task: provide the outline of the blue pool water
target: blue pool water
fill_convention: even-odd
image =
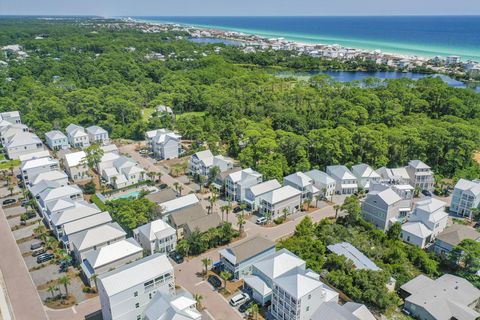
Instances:
[[[141,191],[134,191],[123,195],[117,196],[112,198],[112,200],[116,200],[128,198],[137,198],[139,196],[140,192]]]

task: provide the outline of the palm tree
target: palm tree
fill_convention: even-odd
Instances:
[[[227,223],[228,221],[228,216],[232,208],[230,203],[229,201],[228,205],[225,206],[226,220]]]
[[[220,276],[224,281],[224,288],[226,288],[227,281],[231,278],[232,274],[230,272],[226,271],[222,271],[220,274]]]
[[[288,208],[285,207],[282,211],[284,216],[285,221],[287,218],[288,213],[288,211],[289,213]]]
[[[12,163],[9,167],[10,171],[11,171],[11,175],[14,176],[14,168],[15,168],[13,164]]]
[[[266,211],[264,214],[264,215],[268,222],[270,220],[272,216],[272,212],[270,211]]]
[[[111,178],[113,187],[115,187],[117,179],[118,179],[117,176],[114,176]]]
[[[323,195],[319,194],[317,194],[316,196],[315,194],[316,206],[318,209],[318,203],[323,197]]]
[[[69,276],[67,275],[65,275],[58,280],[61,285],[64,285],[66,296],[67,299],[69,295],[68,290],[68,285],[72,284],[71,283],[71,280]]]
[[[203,296],[199,294],[194,294],[194,297],[193,295],[195,302],[196,300],[196,307],[199,311],[203,309],[202,304]]]
[[[246,221],[244,217],[244,215],[243,213],[237,216],[237,224],[239,227],[239,231],[240,235],[242,235],[244,231],[244,226],[246,223]]]
[[[227,206],[223,205],[225,206],[221,206],[220,209],[222,216],[222,221],[224,221],[224,215],[226,207],[225,209],[225,207]]]
[[[337,219],[338,215],[338,211],[340,210],[341,206],[337,204],[333,206],[333,207],[335,211],[335,219]]]
[[[10,196],[14,196],[13,195],[14,186],[12,185],[11,185],[7,188],[9,192],[10,190]]]
[[[253,303],[248,309],[248,311],[250,315],[251,318],[255,320],[257,319],[259,311],[259,308],[257,304],[255,303]]]
[[[213,212],[214,206],[215,202],[216,204],[217,198],[216,194],[212,194],[208,200],[209,204],[210,204],[209,211],[208,213],[210,214],[211,213],[210,210]]]
[[[174,187],[175,191],[177,191],[178,193],[179,183],[180,182],[174,182]]]
[[[181,185],[178,186],[179,195],[181,196],[182,194],[183,186]]]
[[[158,172],[155,173],[157,177],[157,182],[161,183],[161,181],[162,173],[158,171]]]
[[[208,272],[208,268],[210,264],[211,266],[212,261],[211,259],[207,257],[208,258],[203,258],[201,261],[204,268],[204,276],[206,276]]]
[[[55,298],[54,293],[57,289],[58,288],[54,285],[49,285],[51,286],[48,286],[47,292],[51,293],[52,297],[53,300],[54,296]]]

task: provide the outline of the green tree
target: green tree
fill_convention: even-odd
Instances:
[[[71,280],[69,276],[67,275],[60,277],[59,280],[59,284],[63,285],[65,289],[65,297],[68,299],[69,296],[68,287],[71,283]]]

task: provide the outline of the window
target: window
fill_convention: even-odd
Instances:
[[[141,315],[137,315],[137,320],[141,320]]]
[[[134,293],[134,297],[138,297],[138,291],[135,291]]]
[[[135,306],[135,308],[139,308],[139,303],[136,303]]]
[[[306,309],[307,313],[309,310],[309,306],[307,306]]]

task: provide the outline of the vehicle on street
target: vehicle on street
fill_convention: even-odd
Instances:
[[[39,241],[32,243],[30,247],[30,250],[35,250],[40,248],[43,247],[43,242]]]
[[[235,306],[234,307],[244,303],[245,302],[250,299],[249,295],[246,293],[240,293],[242,294],[235,295],[235,296],[231,298],[229,302],[231,306]]]
[[[10,199],[6,199],[1,203],[5,206],[6,205],[8,205],[16,203],[16,199],[8,198]]]
[[[47,251],[42,247],[39,248],[34,250],[32,250],[32,256],[35,257],[45,253]]]
[[[208,282],[216,289],[220,288],[222,286],[222,282],[218,277],[214,275],[210,275],[208,278]]]
[[[242,208],[239,206],[238,206],[233,209],[233,213],[238,213],[242,211]]]
[[[426,190],[422,190],[422,194],[428,197],[432,197],[432,193],[430,191]]]
[[[167,188],[169,186],[166,184],[160,184],[159,186],[160,190],[161,188],[162,190]]]
[[[37,262],[38,264],[52,260],[54,258],[54,254],[46,253],[37,256]]]
[[[30,200],[28,199],[23,199],[21,202],[21,206],[25,206],[29,204]]]
[[[173,251],[169,253],[169,257],[176,263],[179,264],[183,263],[184,259],[183,255],[176,251]]]
[[[256,224],[262,225],[267,223],[267,218],[265,217],[260,217],[256,219]]]
[[[250,299],[248,300],[241,305],[240,304],[239,311],[239,312],[243,313],[247,311],[254,302],[254,300]]]
[[[476,222],[478,223],[475,223],[474,228],[480,228],[480,222]]]

